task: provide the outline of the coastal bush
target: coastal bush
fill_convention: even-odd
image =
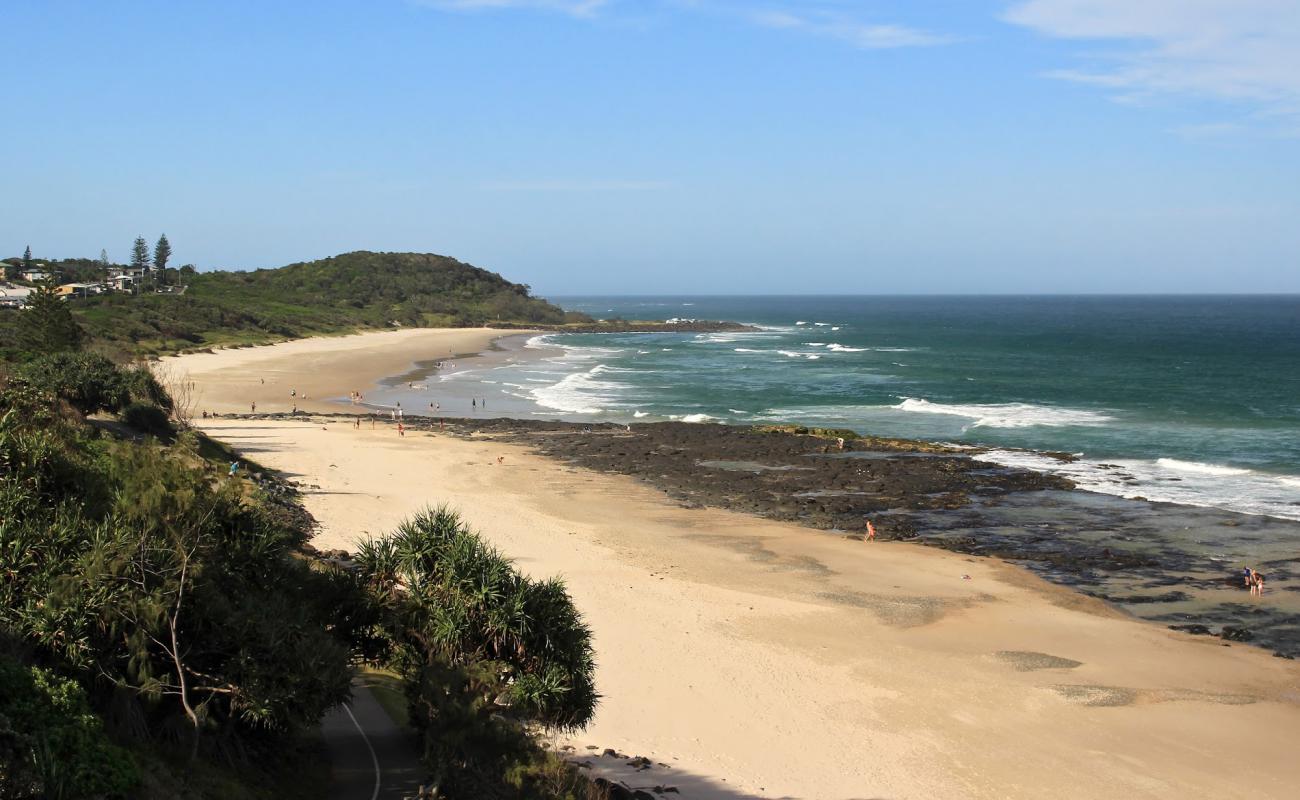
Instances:
[[[454,511],[443,507],[426,511],[401,524],[391,536],[361,544],[357,557],[359,572],[378,608],[379,623],[386,636],[387,660],[405,679],[412,723],[422,733],[426,759],[444,789],[454,796],[507,796],[504,775],[514,775],[520,791],[526,792],[532,775],[540,780],[546,760],[520,726],[530,722],[557,729],[579,729],[590,719],[598,699],[593,682],[594,663],[589,631],[559,580],[536,581],[520,574],[508,560],[469,529]],[[497,787],[494,794],[484,794],[487,783]]]
[[[188,731],[192,759],[204,734],[241,752],[317,723],[326,710],[349,696],[349,642],[334,632],[331,582],[295,555],[307,532],[286,527],[241,481],[221,479],[181,442],[173,446],[107,440],[65,420],[40,425],[39,399],[8,390],[0,398],[7,410],[0,418],[0,575],[0,623],[42,659],[82,678],[105,703],[127,697],[134,728],[151,737],[173,738]]]
[[[142,433],[154,436],[161,439],[166,439],[174,435],[175,431],[167,413],[157,405],[147,402],[133,402],[122,409],[121,418],[126,425]]]
[[[320,260],[248,272],[219,271],[190,274],[185,294],[101,295],[83,299],[71,305],[77,320],[100,344],[113,343],[130,353],[166,353],[200,344],[258,342],[348,330],[402,326],[468,326],[493,322],[559,324],[575,316],[531,294],[527,286],[510,282],[494,273],[440,255],[409,253],[381,253],[358,251]]]
[[[121,367],[102,355],[84,352],[62,352],[39,356],[16,369],[16,379],[35,390],[46,392],[67,402],[83,414],[105,411],[119,412],[133,401],[149,403],[164,409],[170,409],[172,400],[149,370],[142,368]]]
[[[110,742],[99,719],[92,713],[85,693],[76,682],[56,675],[50,670],[24,665],[8,656],[0,656],[0,798],[126,798],[138,784],[141,776],[128,752]]]

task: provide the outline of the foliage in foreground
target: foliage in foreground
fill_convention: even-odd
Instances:
[[[598,699],[593,683],[594,663],[589,631],[559,580],[536,581],[520,574],[509,561],[470,530],[454,511],[442,506],[404,522],[390,537],[365,543],[357,555],[361,576],[380,608],[381,626],[387,637],[389,663],[405,678],[412,722],[422,733],[426,758],[445,793],[452,797],[586,796],[587,782],[541,752],[524,733],[526,723],[561,729],[580,728],[590,719]]]
[[[182,746],[192,760],[200,755],[226,761],[257,758],[283,739],[315,726],[326,710],[349,696],[349,641],[333,627],[341,577],[314,569],[294,554],[306,532],[289,527],[239,482],[227,480],[195,455],[194,441],[184,436],[173,446],[115,440],[55,411],[51,397],[13,386],[0,390],[0,583],[0,630],[21,644],[34,662],[76,683],[119,741]],[[20,749],[7,755],[9,773],[41,772],[40,750]],[[122,794],[74,792],[67,797]]]
[[[82,686],[47,669],[23,665],[6,655],[0,655],[0,798],[70,798],[91,796],[124,797],[139,781],[139,773],[129,753],[109,741],[100,719],[93,714]]]
[[[254,781],[230,777],[257,764],[284,762],[328,709],[348,697],[352,659],[391,664],[404,680],[409,708],[443,798],[591,800],[601,794],[571,765],[540,747],[529,733],[536,727],[566,729],[584,726],[596,706],[590,634],[560,581],[529,580],[446,508],[418,515],[389,537],[363,546],[355,573],[304,558],[305,529],[298,515],[203,458],[204,449],[193,433],[174,434],[165,411],[173,402],[148,371],[118,367],[100,356],[65,352],[31,358],[0,380],[0,640],[21,656],[0,661],[0,798],[248,797],[260,791]],[[111,411],[137,431],[167,425],[165,440],[116,439],[113,426],[81,417]]]

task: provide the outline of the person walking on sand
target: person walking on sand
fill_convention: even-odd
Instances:
[[[870,519],[866,519],[865,524],[867,533],[866,540],[869,541],[876,541],[876,529]]]
[[[252,402],[250,406],[251,410],[251,413],[256,413],[256,403]]]
[[[404,437],[404,433],[405,429],[403,424],[399,422],[397,428],[400,437]]]

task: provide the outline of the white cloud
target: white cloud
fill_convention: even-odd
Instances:
[[[1130,100],[1172,95],[1252,103],[1262,114],[1287,115],[1300,114],[1300,3],[1295,0],[1021,0],[1004,15],[1006,20],[1049,36],[1067,39],[1111,41],[1124,46],[1114,51],[1089,56],[1089,65],[1050,72],[1053,77],[1110,88]]]
[[[766,27],[801,31],[844,41],[862,49],[883,49],[944,44],[952,39],[901,25],[868,23],[833,11],[819,10],[798,12],[787,10],[766,10],[748,14],[751,21]]]
[[[764,27],[791,30],[838,40],[863,49],[883,49],[935,45],[950,42],[952,38],[897,24],[870,22],[843,11],[844,3],[837,0],[779,0],[761,4],[723,0],[646,0],[645,5],[678,10],[686,13],[709,14],[734,18]],[[451,11],[480,11],[510,9],[537,9],[563,13],[571,16],[590,18],[616,9],[627,11],[627,5],[613,0],[410,0],[416,4]]]
[[[587,17],[593,15],[607,5],[609,0],[415,0],[418,4],[446,10],[461,11],[473,11],[520,8],[528,8],[555,11],[578,17]]]

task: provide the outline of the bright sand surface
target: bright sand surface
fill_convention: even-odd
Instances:
[[[382,533],[427,504],[449,502],[525,571],[538,576],[562,575],[594,631],[603,700],[593,724],[571,740],[580,758],[603,770],[624,760],[596,757],[605,747],[671,766],[623,774],[632,786],[675,785],[683,797],[922,798],[1295,797],[1300,784],[1300,667],[1257,649],[1174,632],[1142,622],[1004,563],[900,543],[865,543],[732,512],[680,508],[656,490],[624,476],[598,474],[530,454],[520,445],[409,431],[403,438],[387,423],[356,430],[344,421],[241,420],[199,420],[206,430],[263,464],[321,488],[305,491],[305,504],[321,523],[317,546],[349,548],[358,537]],[[439,338],[487,332],[408,332],[306,342],[180,358],[171,367],[190,373],[205,408],[245,411],[250,379],[263,374],[308,387],[313,397],[339,396],[407,368],[411,361],[468,351],[471,341]]]

